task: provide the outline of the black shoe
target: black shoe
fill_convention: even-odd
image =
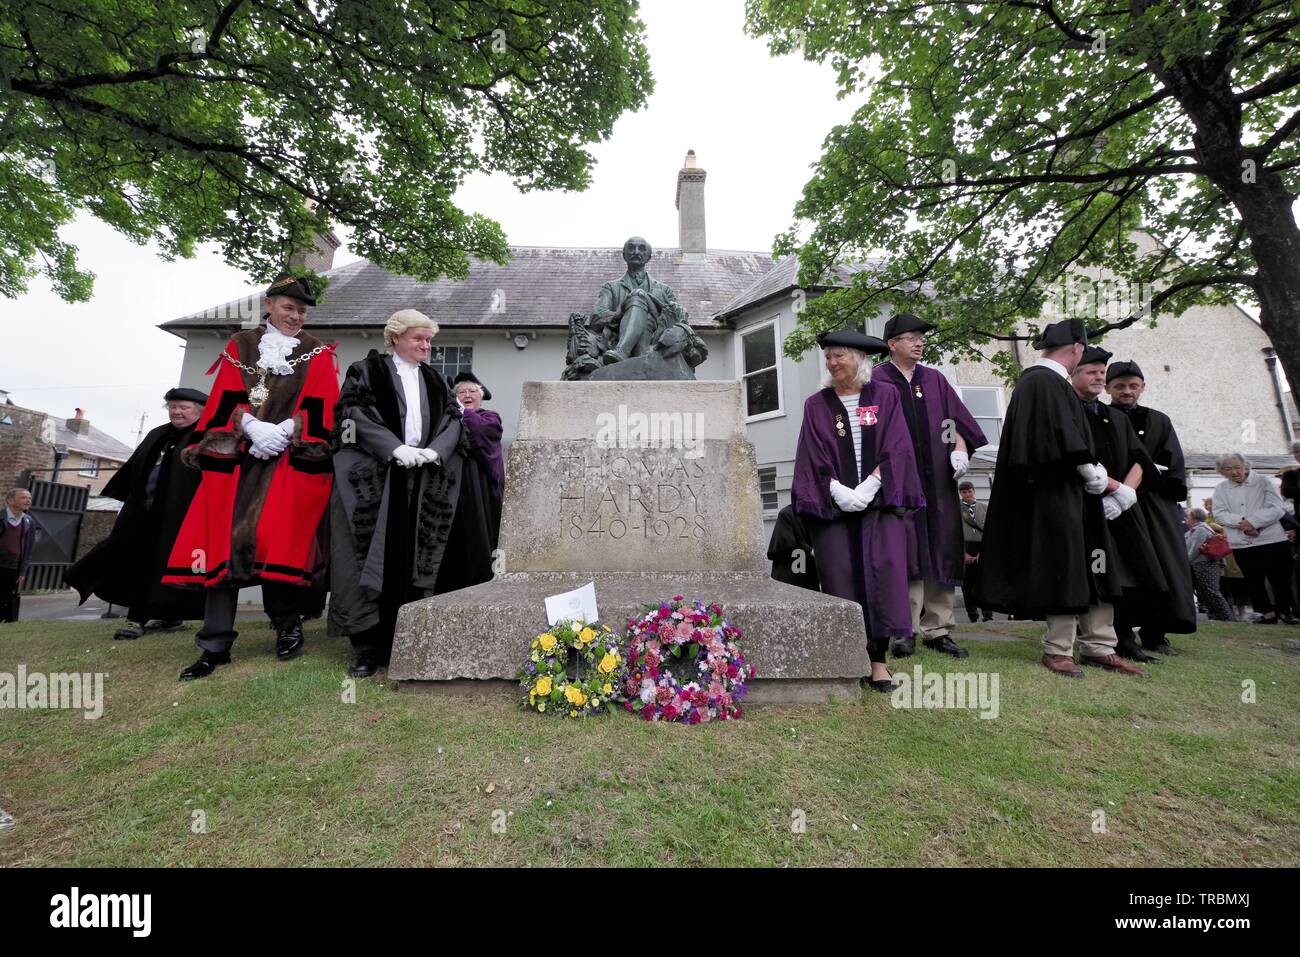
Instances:
[[[164,621],[159,621],[152,625],[146,624],[143,630],[147,633],[167,633],[179,630],[183,627],[184,622],[180,620],[168,620]]]
[[[989,622],[994,620],[994,616],[991,614],[985,614],[981,620],[985,622]]]
[[[373,654],[368,652],[358,652],[348,670],[347,675],[354,678],[367,678],[374,675],[378,671],[380,666]]]
[[[893,692],[899,685],[895,682],[892,675],[886,679],[873,680],[869,674],[860,678],[860,684],[864,689],[869,687],[879,692],[888,694]]]
[[[1281,622],[1289,626],[1293,626],[1300,625],[1300,619],[1290,614],[1283,614],[1279,616]]]
[[[277,631],[276,656],[280,661],[287,661],[301,654],[305,641],[303,633],[301,619],[299,618]]]
[[[205,677],[211,674],[216,670],[217,666],[231,663],[230,652],[217,653],[204,650],[198,661],[186,668],[180,673],[179,680],[184,681],[190,681]]]
[[[895,657],[906,657],[915,654],[915,639],[911,636],[906,637],[898,637],[893,640],[892,652]]]
[[[1144,663],[1162,663],[1163,659],[1150,655],[1135,643],[1125,642],[1119,642],[1116,648],[1116,653],[1125,659]]]
[[[957,645],[946,635],[939,638],[930,640],[931,639],[924,640],[924,645],[928,648],[954,657],[960,659],[968,657],[969,652],[965,649]]]
[[[127,626],[119,629],[113,635],[114,640],[134,640],[138,639],[142,636],[146,629],[142,626],[131,621]]]

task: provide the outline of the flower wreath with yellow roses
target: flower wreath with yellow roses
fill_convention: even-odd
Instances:
[[[525,696],[524,705],[531,710],[575,718],[605,711],[608,704],[618,693],[618,672],[623,663],[623,654],[618,638],[607,626],[565,619],[532,640],[529,657],[517,677]]]

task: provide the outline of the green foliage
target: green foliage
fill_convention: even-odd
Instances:
[[[883,304],[915,312],[941,323],[934,344],[947,355],[975,359],[988,334],[1006,336],[1041,313],[1047,288],[1075,271],[1101,268],[1128,282],[1150,285],[1150,309],[1089,325],[1115,328],[1237,292],[1253,296],[1282,277],[1256,262],[1258,243],[1297,237],[1291,205],[1300,183],[1295,87],[1300,86],[1300,3],[1147,3],[1118,5],[1106,1],[858,3],[845,0],[748,0],[747,30],[768,39],[773,54],[794,52],[836,68],[841,94],[867,97],[849,124],[834,127],[795,211],[796,223],[776,239],[777,254],[798,253],[805,288],[839,267],[860,265],[850,287],[811,300],[785,350],[793,359],[812,346],[815,332],[872,318]],[[1153,252],[1134,244],[1135,229],[1158,241]],[[1004,373],[1013,371],[1010,357],[999,354]]]
[[[331,0],[310,4],[287,0],[45,0],[0,6],[0,292],[15,297],[42,271],[69,301],[90,297],[92,276],[77,269],[74,248],[58,240],[58,229],[83,209],[138,242],[157,241],[165,257],[190,256],[199,242],[217,242],[230,264],[267,279],[317,231],[336,223],[351,227],[353,251],[394,271],[426,279],[467,276],[469,254],[503,262],[509,253],[498,223],[456,207],[452,196],[469,172],[504,171],[522,189],[585,189],[593,160],[585,145],[605,139],[622,112],[641,108],[653,85],[633,0]]]

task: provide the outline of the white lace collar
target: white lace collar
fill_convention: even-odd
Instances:
[[[299,338],[285,336],[268,321],[258,345],[259,353],[258,366],[278,375],[289,375],[293,373],[293,369],[286,360],[300,344]]]

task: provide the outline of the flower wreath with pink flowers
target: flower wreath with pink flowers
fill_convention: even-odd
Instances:
[[[627,660],[623,675],[624,709],[648,721],[660,720],[692,724],[740,718],[748,681],[754,677],[754,668],[747,664],[739,645],[743,631],[728,621],[717,603],[706,605],[698,599],[689,603],[679,594],[670,601],[648,607],[644,615],[629,621],[627,629]]]

